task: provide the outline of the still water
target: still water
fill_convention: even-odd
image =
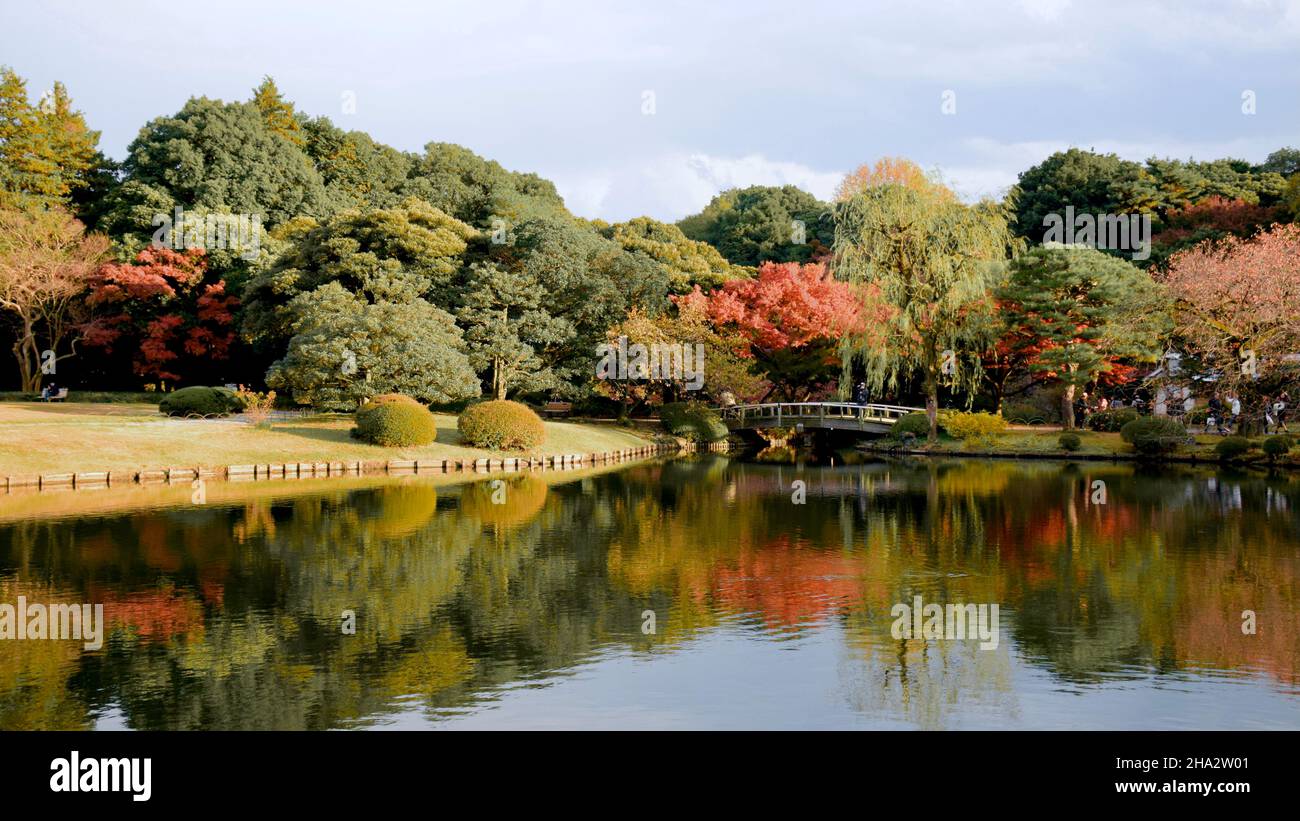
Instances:
[[[0,497],[0,601],[102,603],[107,624],[103,648],[88,651],[79,641],[0,640],[0,728],[1300,728],[1300,478],[1194,469],[991,461],[874,461],[848,466],[767,464],[709,456],[580,473],[552,472],[456,484],[456,476],[211,485],[204,505],[192,504],[190,488],[130,489]],[[987,650],[976,640],[894,638],[892,607],[920,595],[927,602],[999,605],[998,644]],[[1243,632],[1243,611],[1254,611],[1254,632]]]

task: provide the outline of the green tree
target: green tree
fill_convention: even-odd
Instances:
[[[518,268],[521,274],[541,287],[545,295],[541,303],[549,315],[567,324],[571,332],[553,337],[536,348],[540,358],[562,384],[563,392],[575,396],[587,387],[595,372],[595,348],[604,338],[607,329],[624,318],[634,307],[654,316],[666,308],[669,276],[667,269],[643,253],[627,251],[596,233],[589,226],[567,218],[549,217],[528,220],[511,232],[508,245],[492,246],[495,259],[508,269]]]
[[[1156,288],[1149,276],[1128,262],[1090,248],[1050,244],[1021,255],[1011,262],[1008,280],[998,291],[1006,324],[1038,349],[1030,369],[1049,374],[1062,385],[1062,417],[1066,430],[1075,427],[1074,402],[1077,391],[1111,368],[1118,357],[1125,356],[1153,361],[1158,353],[1160,324],[1153,315],[1140,328],[1128,320],[1134,315],[1133,306],[1144,303]]]
[[[63,83],[57,83],[35,106],[29,100],[25,81],[9,68],[0,66],[0,207],[45,208],[74,206],[74,197],[98,182],[107,162],[97,149],[100,132],[88,130],[82,113],[73,109],[71,99]]]
[[[706,290],[710,290],[729,280],[743,276],[747,273],[742,269],[733,268],[716,249],[707,243],[688,239],[678,226],[662,223],[647,217],[638,217],[631,220],[604,228],[602,234],[618,243],[626,250],[643,253],[662,265],[668,272],[670,289],[677,294],[688,293],[696,284]]]
[[[842,344],[846,375],[841,384],[848,384],[853,361],[863,361],[868,381],[875,388],[897,389],[901,379],[920,374],[926,399],[930,442],[937,438],[938,388],[945,379],[954,388],[974,392],[982,376],[978,355],[992,343],[991,325],[986,316],[994,309],[989,291],[998,266],[1014,243],[1003,209],[987,202],[974,206],[895,183],[865,188],[837,205],[834,269],[839,277],[874,288],[888,318],[863,333],[845,337]]]
[[[833,243],[834,231],[830,206],[793,185],[779,186],[753,186],[743,189],[730,189],[719,194],[699,213],[676,223],[688,239],[710,243],[730,264],[756,267],[765,262],[807,262],[820,252],[827,251]]]
[[[129,147],[123,168],[128,178],[109,197],[103,226],[114,236],[137,235],[137,247],[150,240],[158,213],[170,216],[176,205],[188,210],[257,215],[269,229],[300,216],[325,217],[332,210],[320,175],[303,149],[273,132],[254,103],[226,103],[205,98],[193,98],[174,116],[158,118],[147,124]]]
[[[268,269],[255,277],[245,289],[243,332],[247,338],[264,346],[282,344],[289,337],[293,313],[287,308],[292,299],[329,283],[337,283],[346,291],[371,301],[406,302],[422,297],[439,306],[452,306],[455,282],[469,241],[478,235],[474,229],[426,203],[410,197],[394,208],[365,211],[346,210],[318,225],[308,220],[286,227],[281,235],[288,248]]]
[[[487,160],[460,146],[447,143],[430,143],[425,146],[425,153],[413,161],[407,181],[401,189],[401,194],[419,197],[460,220],[487,231],[509,231],[512,226],[534,217],[569,215],[553,184],[533,174],[510,172],[494,161]]]
[[[1142,166],[1112,154],[1103,155],[1080,149],[1072,148],[1064,152],[1058,152],[1020,174],[1018,182],[1009,195],[1009,200],[1016,208],[1015,234],[1039,243],[1044,235],[1044,218],[1049,214],[1065,214],[1066,206],[1072,206],[1077,213],[1118,213],[1151,209],[1144,207],[1155,203],[1142,201],[1137,195],[1142,188],[1144,173]]]
[[[1264,163],[1259,167],[1258,171],[1275,173],[1285,178],[1289,177],[1300,172],[1300,149],[1285,147],[1269,154]]]
[[[556,343],[573,335],[573,328],[568,322],[554,318],[543,308],[546,292],[528,272],[518,267],[511,271],[495,263],[475,263],[470,269],[457,315],[464,330],[471,365],[480,372],[491,371],[491,395],[498,400],[505,399],[509,390],[532,392],[554,387],[556,380],[554,372],[537,354],[538,347]]]
[[[403,198],[398,192],[405,184],[414,160],[411,156],[385,145],[377,143],[369,136],[359,131],[346,132],[334,125],[327,117],[302,120],[302,127],[306,140],[304,149],[322,178],[331,207],[339,210],[368,207],[389,208],[398,205]]]
[[[370,302],[345,290],[338,282],[330,282],[312,292],[295,297],[290,306],[294,333],[285,356],[272,365],[266,381],[274,389],[289,392],[297,403],[324,409],[349,410],[372,396],[384,393],[403,393],[429,402],[444,403],[478,396],[479,383],[465,353],[463,338],[451,315],[418,297],[407,302]]]

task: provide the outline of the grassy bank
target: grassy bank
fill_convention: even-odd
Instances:
[[[1095,457],[1130,459],[1137,456],[1132,447],[1122,439],[1119,433],[1106,433],[1079,430],[1080,448],[1072,453],[1065,451],[1059,444],[1060,428],[1038,429],[1027,428],[1010,430],[996,436],[987,444],[970,443],[944,436],[934,446],[928,446],[922,438],[910,448],[940,454],[950,454],[1072,458],[1070,457]],[[1204,462],[1219,461],[1214,449],[1223,436],[1198,434],[1194,445],[1184,446],[1168,456],[1174,460],[1194,459]],[[1267,465],[1268,461],[1258,448],[1264,437],[1253,437],[1255,448],[1234,463]],[[1294,450],[1287,456],[1276,460],[1275,465],[1290,468],[1300,468],[1300,450]],[[873,440],[870,449],[886,449],[899,447],[898,443],[888,439]]]
[[[170,419],[159,415],[155,406],[130,403],[114,404],[68,402],[56,403],[0,403],[0,475],[127,470],[173,466],[221,466],[235,464],[361,460],[490,458],[507,454],[462,446],[453,415],[437,414],[438,441],[426,447],[386,448],[360,443],[349,436],[352,417],[340,415],[315,416],[275,423],[267,430],[229,419],[204,420]],[[646,445],[648,438],[631,430],[610,425],[546,422],[547,440],[532,456],[610,451]]]
[[[70,390],[67,398],[68,402],[101,403],[134,403],[149,404],[156,407],[162,395],[156,392],[85,391]],[[0,395],[0,402],[41,402],[39,394],[11,391],[2,391]]]

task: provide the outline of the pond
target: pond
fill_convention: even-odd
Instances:
[[[0,496],[0,602],[103,604],[103,646],[72,640],[0,640],[0,728],[198,729],[211,728],[1300,728],[1300,479],[1185,468],[964,459],[774,464],[709,455],[599,470],[463,478],[454,476],[212,484],[199,505],[187,486]],[[996,606],[994,640],[907,631],[898,607],[925,604]]]

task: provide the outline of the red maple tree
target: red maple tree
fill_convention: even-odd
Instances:
[[[763,263],[755,279],[733,280],[707,295],[697,292],[685,298],[703,301],[709,318],[716,326],[735,330],[749,342],[749,352],[773,384],[773,388],[792,399],[802,400],[833,382],[839,367],[838,342],[843,335],[862,332],[867,326],[868,312],[858,288],[830,277],[823,263]]]
[[[224,280],[210,280],[205,254],[200,248],[183,251],[151,247],[140,251],[132,262],[103,264],[92,279],[89,304],[103,312],[84,329],[84,343],[111,353],[116,348],[128,347],[136,352],[131,362],[136,375],[178,382],[188,381],[210,370],[213,362],[228,360],[235,339],[234,312],[240,300],[226,293]]]

